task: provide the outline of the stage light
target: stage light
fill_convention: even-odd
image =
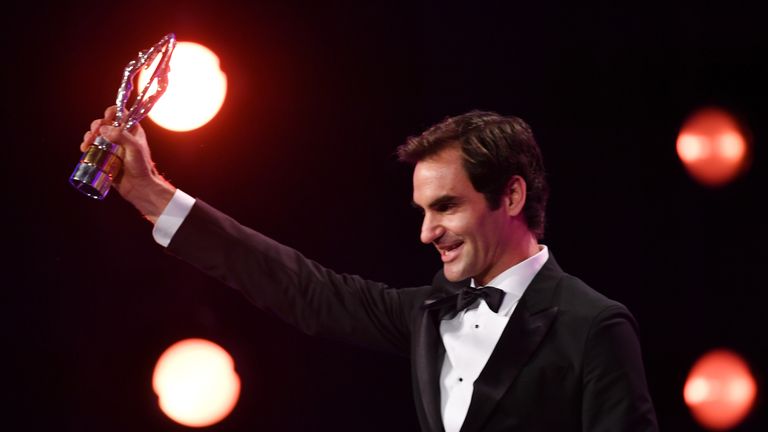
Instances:
[[[721,349],[712,351],[701,357],[694,365],[689,374],[684,387],[684,399],[697,422],[702,426],[711,430],[725,430],[733,428],[745,418],[753,406],[757,390],[757,386],[746,362],[737,354],[730,351]]]
[[[158,101],[149,114],[149,118],[162,127],[174,131],[188,131],[199,128],[209,122],[218,112],[222,106],[225,98],[227,87],[226,75],[221,71],[219,59],[211,50],[197,43],[179,41],[170,60],[169,84],[165,93]],[[154,66],[142,71],[138,79],[139,90],[143,89],[150,77],[148,71],[154,71]]]
[[[678,155],[690,176],[703,185],[715,187],[725,185],[745,171],[749,164],[750,150],[750,143],[741,126],[735,118],[720,108],[706,108],[696,112],[686,120],[679,133],[676,146]]]
[[[232,410],[237,402],[240,391],[240,379],[234,369],[234,363],[230,355],[217,344],[203,339],[187,339],[171,345],[158,359],[153,376],[153,389],[157,395],[160,408],[171,419],[183,425],[194,427],[202,427],[214,424],[225,418]]]

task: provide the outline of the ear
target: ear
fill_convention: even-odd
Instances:
[[[526,182],[521,176],[512,176],[506,186],[504,195],[502,198],[502,203],[506,211],[509,216],[517,216],[522,213],[526,199]]]

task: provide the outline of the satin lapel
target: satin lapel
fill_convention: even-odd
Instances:
[[[415,375],[416,397],[420,398],[421,408],[429,429],[423,432],[444,432],[440,404],[440,385],[439,378],[445,353],[445,349],[439,333],[439,310],[425,310],[421,313],[413,344],[413,371]],[[449,282],[445,277],[441,269],[434,277],[432,283],[435,293],[425,301],[425,305],[457,292],[470,281]]]
[[[429,427],[429,432],[440,432],[444,431],[440,409],[440,389],[439,376],[445,351],[439,332],[438,310],[429,310],[423,312],[418,330],[418,339],[414,345],[414,371],[418,388],[417,394],[421,397],[422,408]]]
[[[543,339],[557,314],[558,308],[553,306],[553,297],[556,285],[563,273],[551,256],[527,289],[507,324],[492,354],[475,383],[471,402],[461,432],[472,432],[481,430],[488,420],[490,414]]]

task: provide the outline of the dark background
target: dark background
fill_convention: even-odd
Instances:
[[[164,252],[151,238],[151,225],[115,193],[100,203],[80,195],[66,182],[80,155],[78,146],[91,121],[113,102],[124,64],[170,31],[217,51],[230,86],[225,105],[215,120],[195,132],[171,133],[144,121],[159,169],[178,187],[331,268],[404,287],[427,283],[441,264],[432,247],[419,244],[420,217],[410,206],[410,170],[392,156],[397,144],[447,116],[478,108],[521,116],[532,125],[544,154],[552,190],[545,241],[565,269],[630,308],[638,320],[649,384],[663,430],[698,430],[681,397],[684,380],[695,359],[712,348],[728,347],[746,356],[762,388],[754,412],[738,430],[753,431],[768,429],[764,392],[768,354],[764,308],[767,229],[760,190],[765,181],[767,35],[759,6],[721,2],[567,5],[537,2],[302,2],[269,0],[248,2],[119,2],[10,5],[3,13],[5,92],[3,100],[5,257],[2,296],[5,374],[4,420],[11,430],[144,431],[185,430],[160,413],[151,385],[153,364],[164,349],[181,338],[204,337],[223,345],[234,357],[244,388],[234,413],[210,430],[316,431],[323,430],[416,430],[408,360],[306,336],[252,306],[235,292]],[[680,124],[692,110],[711,103],[734,111],[755,136],[752,170],[728,187],[707,190],[688,178],[674,151]]]

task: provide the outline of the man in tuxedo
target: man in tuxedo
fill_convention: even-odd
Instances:
[[[423,431],[657,431],[654,409],[647,389],[635,321],[625,306],[606,298],[561,270],[546,246],[539,244],[544,228],[547,187],[541,155],[530,128],[521,119],[476,111],[444,120],[397,149],[401,160],[413,164],[413,202],[424,214],[420,241],[434,245],[444,265],[430,286],[396,289],[351,275],[341,275],[252,230],[169,184],[154,169],[145,135],[140,126],[130,131],[110,126],[115,107],[111,107],[103,119],[95,120],[80,149],[85,150],[99,134],[125,148],[124,174],[116,190],[154,224],[153,235],[167,250],[244,293],[255,305],[270,310],[309,334],[322,334],[410,356],[417,415]]]

